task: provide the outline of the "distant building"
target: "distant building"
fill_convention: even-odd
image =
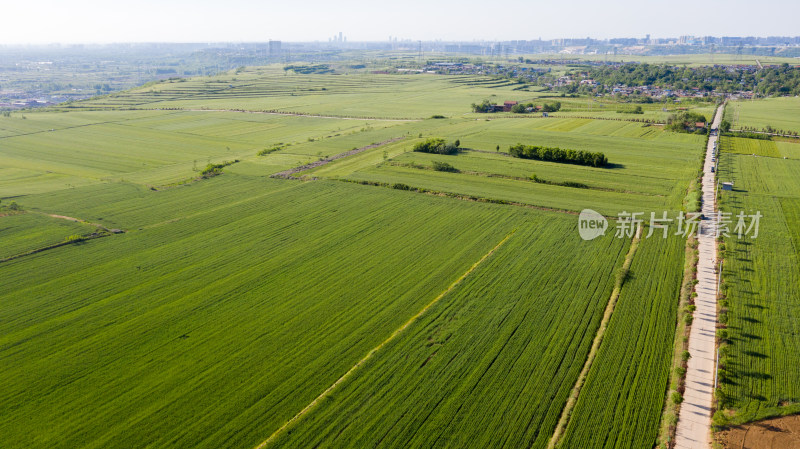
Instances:
[[[723,182],[722,185],[723,190],[733,191],[733,182]]]
[[[270,40],[269,43],[269,54],[272,56],[276,56],[281,54],[281,41],[276,41]]]
[[[509,112],[512,110],[513,106],[517,105],[519,103],[516,101],[505,101],[503,105],[503,111],[505,112]]]

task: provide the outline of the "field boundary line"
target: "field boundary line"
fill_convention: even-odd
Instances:
[[[181,108],[177,109],[165,108],[156,108],[155,110],[174,110],[190,112],[234,112],[250,114],[260,114],[286,116],[329,119],[354,120],[382,121],[399,122],[415,122],[422,121],[422,118],[400,118],[358,117],[327,115],[308,114],[295,112],[263,111],[256,111],[237,109],[187,109]],[[138,108],[142,110],[154,110],[148,108]],[[185,100],[192,100],[191,96]]]
[[[548,444],[547,449],[552,449],[556,447],[568,425],[572,411],[595,358],[598,352],[618,299],[639,244],[643,228],[639,226],[636,234],[632,240],[631,244],[620,271],[619,277],[615,284],[606,307],[599,327],[595,336],[587,358],[565,405],[553,434]]]
[[[301,418],[310,411],[323,399],[354,373],[357,369],[369,360],[376,353],[382,348],[394,339],[457,286],[473,272],[479,266],[509,240],[516,231],[515,228],[501,240],[501,241],[485,254],[457,279],[448,286],[448,287],[392,333],[389,337],[372,349],[362,358],[330,386],[299,412],[271,434],[266,440],[256,446],[255,449],[262,449],[272,442],[286,429]]]

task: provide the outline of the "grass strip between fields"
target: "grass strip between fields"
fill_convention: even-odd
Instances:
[[[564,432],[568,425],[571,413],[577,401],[579,395],[596,355],[598,352],[605,332],[614,310],[615,305],[619,296],[636,252],[642,233],[642,227],[639,226],[621,268],[596,335],[594,339],[585,363],[568,398],[552,437],[546,448],[551,449],[556,447]]]
[[[465,272],[442,292],[392,333],[389,337],[371,350],[345,373],[304,408],[282,426],[276,430],[263,442],[257,445],[255,449],[262,449],[275,440],[283,431],[296,422],[315,407],[319,402],[327,396],[357,370],[361,366],[383,347],[394,339],[424,314],[428,310],[443,298],[466,278],[479,266],[509,240],[516,231],[516,228],[508,234],[495,246],[477,261]],[[626,259],[626,267],[630,265]]]

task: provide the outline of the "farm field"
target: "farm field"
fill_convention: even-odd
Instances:
[[[638,123],[598,121],[583,119],[497,119],[486,122],[445,122],[427,131],[453,140],[458,139],[466,150],[455,156],[435,155],[410,151],[417,139],[412,136],[405,140],[352,159],[347,158],[303,173],[303,175],[353,180],[361,182],[402,183],[412,187],[519,203],[541,207],[577,211],[590,207],[610,215],[635,207],[644,210],[679,210],[692,177],[696,170],[693,165],[699,156],[696,149],[702,145],[702,138],[690,135],[678,135]],[[588,151],[602,151],[611,161],[610,167],[598,168],[514,158],[507,155],[508,147],[521,142],[531,142]],[[462,173],[446,173],[429,170],[435,161],[448,163]],[[587,186],[580,188],[558,185],[571,182]],[[534,175],[548,183],[535,183],[529,179]],[[386,158],[379,156],[384,150]]]
[[[0,248],[0,259],[3,259],[63,242],[67,237],[76,235],[83,236],[91,233],[97,230],[94,226],[32,213],[22,213],[7,215],[0,212],[0,240],[2,244]]]
[[[50,128],[46,131],[0,138],[0,172],[6,175],[0,181],[0,196],[14,196],[26,193],[39,193],[101,182],[128,181],[151,185],[164,185],[191,178],[197,170],[212,162],[249,158],[263,165],[268,174],[359,146],[403,135],[407,131],[393,131],[398,122],[360,121],[236,113],[148,111],[144,112],[109,111],[101,113],[30,113],[24,120],[15,115],[0,118],[0,124],[12,127],[21,122],[33,121]],[[104,114],[105,121],[88,123],[75,127],[65,125],[72,114],[80,116]],[[280,144],[286,148],[280,155],[273,155],[267,160],[255,157],[257,151]]]
[[[672,343],[676,327],[677,300],[681,284],[685,242],[682,238],[671,235],[665,239],[661,230],[654,229],[652,237],[642,239],[634,256],[627,280],[622,289],[598,353],[579,395],[560,445],[565,448],[579,447],[584,448],[650,447],[656,446],[658,425],[664,405],[673,348]]]
[[[167,80],[127,91],[71,104],[69,110],[108,108],[265,111],[288,114],[306,114],[349,118],[392,119],[425,119],[435,115],[443,115],[450,118],[483,117],[487,114],[472,114],[471,104],[487,100],[498,103],[509,100],[540,105],[557,101],[562,103],[563,111],[555,115],[585,115],[620,120],[653,119],[661,122],[678,108],[691,108],[709,116],[713,114],[713,104],[703,103],[643,104],[644,115],[619,113],[615,111],[632,109],[634,105],[617,103],[606,99],[588,102],[584,99],[553,97],[537,88],[518,90],[520,86],[515,81],[481,76],[458,76],[423,74],[406,75],[398,74],[386,75],[361,72],[329,74],[303,74],[282,70],[278,64],[265,67],[247,68],[239,72],[228,72],[214,76],[179,80]],[[519,114],[499,113],[490,116],[513,117]]]
[[[577,237],[572,219],[547,213],[520,228],[492,258],[407,330],[406,337],[393,341],[297,423],[279,435],[272,447],[545,447],[586,356],[614,282],[614,274],[624,257],[628,241],[609,236],[586,244]],[[565,259],[547,249],[557,247],[574,255]]]
[[[212,209],[188,188],[150,194],[162,196],[149,202],[156,211],[172,210],[175,197],[194,212],[174,211],[171,223],[65,247],[5,263],[2,268],[2,365],[2,427],[5,447],[129,446],[174,444],[185,447],[239,447],[254,444],[296,412],[469,268],[514,229],[537,218],[529,213],[491,205],[468,204],[451,211],[451,200],[335,183],[285,184],[265,179],[260,187],[270,193]],[[451,221],[458,221],[468,231],[454,232]],[[402,261],[415,260],[412,268]]]
[[[781,153],[776,143],[770,140],[751,139],[747,138],[727,137],[722,140],[720,150],[727,153],[767,157],[780,157]]]
[[[725,244],[722,292],[727,302],[728,353],[721,362],[724,367],[720,377],[723,405],[732,412],[728,418],[740,423],[799,408],[800,394],[796,355],[800,349],[800,331],[797,326],[800,309],[800,294],[797,277],[800,272],[800,256],[797,251],[799,241],[797,229],[800,216],[800,197],[797,179],[800,162],[788,159],[765,158],[723,153],[720,162],[720,180],[734,180],[735,190],[720,193],[720,207],[724,212],[754,214],[757,210],[761,215],[758,237],[739,239],[734,235],[724,239]],[[730,226],[732,233],[738,219],[734,218]]]
[[[473,114],[469,105],[485,98],[553,101],[539,92],[514,91],[515,83],[485,77],[369,74],[299,75],[276,66],[244,69],[214,77],[166,81],[54,109],[0,117],[0,201],[17,201],[27,213],[0,217],[1,258],[95,231],[97,227],[48,217],[59,214],[123,232],[0,262],[0,382],[0,429],[4,448],[179,447],[254,447],[274,436],[266,447],[547,447],[592,346],[614,286],[622,291],[564,438],[586,443],[589,429],[604,438],[591,443],[633,449],[651,443],[659,427],[672,350],[684,249],[683,239],[644,239],[633,259],[632,276],[623,280],[618,274],[632,241],[614,236],[619,212],[682,211],[697,173],[705,138],[630,120]],[[604,153],[610,164],[603,168],[510,157],[509,147],[518,143]],[[797,160],[758,157],[756,168],[739,170],[769,194],[796,187]],[[588,242],[578,236],[578,213],[587,207],[609,218],[606,234]],[[433,137],[459,141],[463,151],[453,156],[413,152],[414,145]],[[581,114],[583,99],[566,99],[564,114]],[[592,415],[604,395],[623,398]],[[784,182],[758,175],[758,170],[781,171]],[[432,170],[441,161],[452,165],[458,173]],[[631,361],[625,372],[617,371],[622,356]],[[648,105],[648,115],[665,113]]]
[[[536,92],[517,93],[512,90],[515,84],[478,76],[470,77],[411,75],[378,75],[363,73],[354,74],[306,75],[282,70],[277,65],[263,68],[251,68],[239,73],[222,74],[214,77],[198,78],[187,81],[168,81],[151,84],[122,93],[73,104],[72,108],[107,108],[134,107],[142,109],[231,109],[368,118],[421,119],[435,114],[462,115],[471,111],[470,103],[487,98],[510,95],[532,99],[539,97]]]
[[[791,159],[800,159],[800,140],[795,139],[791,139],[773,138],[774,142],[778,149],[779,155],[781,157],[785,157]]]
[[[769,98],[756,101],[744,100],[733,102],[726,108],[726,119],[732,123],[734,129],[745,127],[753,128],[760,130],[769,126],[777,130],[800,132],[800,98],[790,97],[782,97],[780,98]]]

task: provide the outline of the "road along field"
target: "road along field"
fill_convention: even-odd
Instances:
[[[720,209],[734,214],[730,228],[732,235],[724,239],[721,293],[723,300],[721,321],[725,324],[720,361],[718,400],[723,410],[714,418],[718,422],[745,422],[800,410],[800,373],[797,369],[797,355],[800,351],[800,329],[797,325],[800,312],[800,294],[797,277],[800,272],[800,256],[797,252],[800,242],[800,194],[800,161],[796,160],[723,153],[720,159],[719,181],[734,181],[734,190],[720,192]],[[761,213],[758,237],[737,238],[735,230],[738,220],[735,216],[740,211],[749,214]]]

